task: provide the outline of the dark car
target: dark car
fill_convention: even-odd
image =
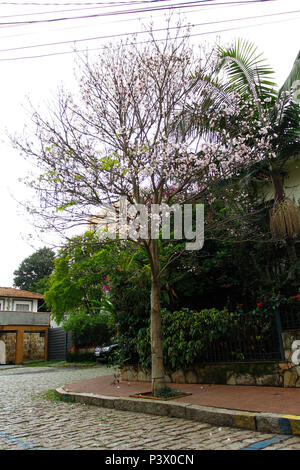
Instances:
[[[114,351],[118,348],[118,344],[114,344],[104,347],[96,347],[94,353],[96,360],[100,360],[107,361],[113,352]]]

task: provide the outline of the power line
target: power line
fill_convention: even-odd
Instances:
[[[88,2],[82,3],[78,2],[58,3],[50,3],[28,2],[24,3],[10,2],[0,2],[0,6],[3,5],[14,5],[19,7],[20,6],[80,6],[95,5],[128,3],[125,1],[116,2],[112,1],[108,1],[106,2]],[[171,1],[169,0],[146,0],[142,2],[137,1],[133,1],[130,3],[145,3],[164,2]],[[203,0],[203,3],[207,3],[215,0]],[[245,3],[252,3],[256,1],[254,0],[250,1]],[[264,1],[270,1],[268,0],[257,0],[261,2]]]
[[[126,6],[147,4],[160,3],[164,3],[172,1],[170,0],[126,0],[128,1],[108,2],[99,2],[94,4],[95,6],[88,6],[85,8],[76,8],[60,10],[55,10],[38,12],[22,13],[15,14],[5,15],[0,16],[0,18],[9,18],[31,16],[51,14],[56,13],[75,12],[85,10],[95,10],[112,7],[113,6]],[[209,1],[209,2],[214,0],[201,0],[204,2]],[[63,4],[59,5],[63,7]],[[77,5],[80,6],[80,4]],[[1,7],[1,2],[0,5]],[[43,4],[46,5],[48,4]]]
[[[215,1],[213,0],[194,0],[196,1],[182,2],[184,3],[173,4],[166,6],[144,8],[129,10],[124,10],[108,12],[96,14],[79,16],[48,19],[36,20],[32,20],[16,22],[0,22],[0,26],[20,26],[36,24],[75,20],[78,19],[85,19],[99,17],[111,16],[125,14],[139,13],[153,11],[160,11],[168,9],[173,9],[184,8],[192,6],[207,6],[207,2]],[[235,4],[241,3],[244,4],[261,3],[262,0],[245,0],[247,1],[233,2],[222,2],[214,3],[213,6]],[[266,1],[275,1],[273,0],[263,0]]]
[[[285,22],[286,21],[293,21],[300,18],[291,18],[287,19],[277,20],[269,22],[264,22],[259,24],[245,25],[241,26],[210,31],[199,33],[191,34],[188,36],[193,37],[220,33],[223,32],[227,32],[241,29],[245,29],[262,26]],[[32,56],[28,56],[9,58],[3,58],[5,59],[0,58],[0,61],[14,61],[28,59],[34,59],[48,57],[53,56],[64,55],[74,53],[86,52],[86,49],[79,50],[74,50],[70,51],[56,52]],[[93,51],[101,50],[105,48],[105,46],[89,49],[90,52]],[[136,45],[140,44],[144,44],[153,42],[153,40],[148,40],[146,41],[137,42]],[[187,36],[177,36],[173,38],[169,38],[170,40],[175,39],[182,39]],[[166,38],[162,39],[156,39],[157,42],[166,41]],[[127,33],[132,35],[135,33]]]
[[[127,6],[139,4],[146,4],[156,2],[170,1],[168,0],[153,0],[149,1],[145,0],[147,1],[138,1],[134,2],[130,1],[124,2],[113,2],[105,4],[101,6],[95,6],[91,7],[74,9],[60,10],[45,11],[41,12],[21,13],[17,14],[0,16],[0,20],[2,18],[9,18],[31,16],[51,14],[56,13],[75,12],[85,10],[96,10],[106,8],[110,8],[113,4],[116,6]]]
[[[106,21],[104,25],[120,23],[126,22],[127,23],[134,21],[139,21],[149,17],[145,16],[141,17],[121,19],[112,21]],[[31,31],[31,32],[0,36],[0,40],[2,39],[32,35],[40,34],[40,31]],[[77,26],[65,27],[52,30],[49,31],[50,33],[63,31],[64,33],[68,30],[72,30],[76,29],[76,30],[88,27],[84,25]],[[249,2],[244,3],[225,4],[220,6],[219,9],[226,8],[226,9],[231,8],[245,7],[249,6]],[[207,11],[215,6],[211,4],[205,8],[201,7],[201,9],[194,9],[185,11],[185,14],[192,13]],[[175,13],[180,16],[180,11],[179,13]],[[277,1],[279,0],[272,0]],[[258,0],[256,1],[262,1]]]
[[[14,6],[19,6],[17,7],[24,6],[80,6],[97,5],[110,4],[108,5],[116,4],[120,4],[127,3],[126,1],[122,1],[116,2],[112,1],[108,1],[106,2],[89,2],[81,3],[77,2],[59,3],[48,3],[28,2],[24,3],[10,2],[0,2],[0,7],[1,5]],[[151,3],[161,1],[159,2],[168,1],[170,0],[148,0],[143,2],[137,1],[133,1],[130,3]]]
[[[34,48],[54,46],[73,43],[84,42],[102,39],[110,39],[124,36],[146,34],[150,32],[149,29],[145,31],[137,31],[126,33],[115,34],[72,40],[54,42],[42,44],[38,44],[4,49],[0,49],[0,52],[9,52],[19,50],[30,49]],[[260,15],[224,20],[213,21],[201,23],[193,24],[189,25],[190,27],[205,26],[214,24],[227,23],[238,21],[242,21],[282,15],[294,13],[300,13],[300,10],[294,10],[296,11],[273,13],[275,14],[268,14]],[[175,25],[174,27],[154,29],[151,31],[155,32],[158,32],[175,29],[179,29]]]

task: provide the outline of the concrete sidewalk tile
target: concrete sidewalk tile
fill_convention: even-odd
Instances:
[[[115,409],[126,411],[139,412],[150,414],[158,414],[163,416],[167,416],[167,410],[163,403],[159,403],[155,401],[144,399],[137,399],[129,397],[119,397],[115,402]]]
[[[290,422],[290,420],[284,417],[280,416],[279,415],[278,420],[280,429],[280,433],[283,434],[290,435],[292,434],[292,430]]]
[[[257,430],[261,432],[269,432],[279,434],[289,434],[289,430],[287,426],[286,427],[284,422],[280,422],[280,416],[275,414],[267,413],[259,413],[256,417],[256,422]]]
[[[115,409],[130,411],[135,412],[139,412],[156,415],[172,417],[181,418],[186,418],[186,409],[187,405],[184,403],[171,403],[168,401],[162,401],[147,399],[138,399],[130,397],[126,398],[119,397],[115,402]]]
[[[234,420],[234,416],[230,410],[216,408],[210,407],[206,407],[198,405],[190,405],[186,407],[186,419],[189,419],[221,426],[235,426]]]
[[[237,412],[235,416],[235,425],[236,427],[250,430],[256,430],[256,418],[257,414],[255,413],[246,412],[242,413],[241,412]]]
[[[181,418],[186,419],[186,410],[189,405],[187,403],[179,402],[175,402],[171,403],[168,403],[169,412],[169,416],[172,417],[177,418]]]
[[[91,405],[98,406],[106,408],[114,409],[114,401],[118,398],[116,397],[104,396],[92,394],[86,393],[88,392],[83,393],[75,392],[68,392],[62,388],[59,388],[55,391],[65,398],[70,399],[78,403],[83,403]]]
[[[282,418],[287,419],[288,419],[290,424],[291,430],[293,435],[300,435],[300,416],[290,415],[283,415]]]

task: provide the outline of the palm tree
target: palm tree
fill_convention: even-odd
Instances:
[[[283,92],[284,91],[288,91],[292,89],[294,85],[294,83],[300,80],[300,52],[299,52],[296,58],[291,71],[289,75],[284,83],[281,88],[279,93]]]
[[[300,53],[297,57],[291,72],[281,89],[276,92],[275,83],[271,78],[274,72],[266,63],[253,44],[245,40],[237,40],[234,45],[228,48],[218,47],[218,57],[220,61],[219,72],[225,73],[226,79],[223,89],[226,93],[236,92],[245,100],[253,100],[257,121],[261,126],[261,132],[272,133],[273,137],[273,151],[266,155],[260,164],[254,166],[247,175],[248,181],[256,178],[260,174],[268,175],[273,184],[274,194],[274,203],[270,213],[270,228],[274,238],[287,241],[290,260],[296,261],[294,238],[300,234],[300,216],[298,208],[285,194],[283,181],[285,164],[292,158],[300,154],[300,106],[291,97],[292,86],[295,81],[300,79]],[[268,122],[269,127],[265,129]]]

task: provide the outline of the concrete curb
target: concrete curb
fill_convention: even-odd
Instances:
[[[300,416],[288,415],[282,415],[269,413],[251,412],[210,407],[179,402],[173,402],[169,401],[144,399],[128,397],[115,397],[97,394],[68,392],[63,387],[56,389],[57,393],[65,399],[75,402],[107,408],[126,411],[139,412],[155,415],[180,418],[202,422],[218,426],[224,426],[235,427],[259,432],[292,435],[300,435]]]
[[[21,365],[11,365],[1,364],[0,367],[0,371],[3,370],[8,370],[10,369],[24,367]]]

